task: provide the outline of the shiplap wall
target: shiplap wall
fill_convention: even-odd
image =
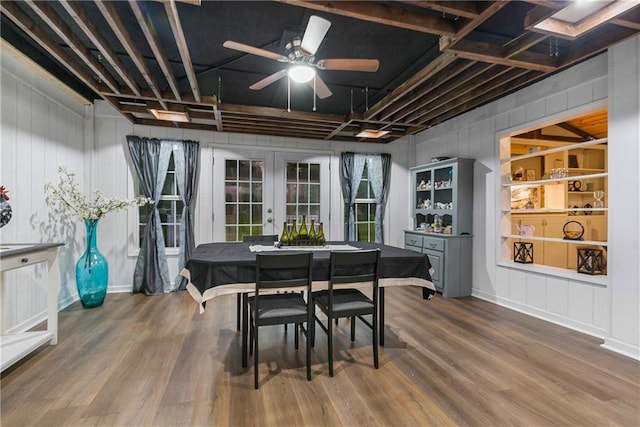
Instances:
[[[15,52],[3,47],[1,57],[1,124],[0,183],[8,189],[13,213],[11,222],[0,230],[0,243],[46,242],[59,241],[67,244],[59,250],[58,260],[61,266],[70,265],[61,269],[59,299],[62,305],[68,304],[77,298],[74,274],[75,261],[81,254],[84,231],[81,224],[59,220],[50,216],[45,204],[44,183],[57,181],[57,165],[64,165],[77,174],[80,185],[86,189],[85,171],[87,166],[84,144],[86,106],[45,79],[43,75],[17,61]],[[22,331],[41,321],[46,308],[45,263],[7,272],[4,293],[4,303],[0,313],[9,332],[15,330]]]
[[[416,135],[416,157],[419,164],[437,156],[468,157],[476,159],[474,171],[473,295],[525,313],[603,338],[607,347],[640,359],[640,293],[638,261],[639,257],[638,243],[640,216],[638,207],[639,181],[638,154],[640,121],[639,96],[639,51],[640,37],[636,37],[591,60],[582,63],[531,86]],[[531,272],[500,266],[500,211],[499,206],[500,184],[499,137],[515,130],[535,126],[607,105],[609,112],[609,260],[607,283],[600,284],[574,277],[564,277],[538,272]]]

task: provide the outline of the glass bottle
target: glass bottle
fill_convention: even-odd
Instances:
[[[321,221],[319,224],[319,228],[316,239],[318,245],[324,246],[326,242],[326,241],[323,229],[323,224]]]
[[[299,238],[297,230],[297,223],[296,219],[292,219],[292,226],[291,231],[289,235],[290,245],[296,245]]]
[[[439,215],[435,215],[434,220],[434,232],[439,233],[443,232],[442,231],[442,220],[440,216]]]
[[[308,238],[310,246],[311,245],[315,245],[317,242],[317,235],[315,231],[315,221],[316,220],[312,219],[308,234]]]
[[[308,230],[306,224],[306,217],[304,214],[302,217],[302,221],[299,232],[298,231],[299,237],[299,239],[302,245],[306,245],[307,244],[308,236]]]
[[[280,244],[283,246],[288,246],[290,243],[287,222],[285,221],[283,225],[283,229],[282,233],[280,237]]]

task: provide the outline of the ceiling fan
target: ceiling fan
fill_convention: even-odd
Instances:
[[[318,97],[322,99],[329,97],[332,93],[322,79],[316,75],[314,67],[321,70],[330,70],[376,72],[380,62],[376,59],[352,59],[340,58],[315,60],[315,55],[331,25],[330,21],[313,14],[310,18],[302,38],[294,37],[285,46],[287,56],[281,54],[230,40],[224,41],[223,46],[227,48],[276,60],[280,62],[292,64],[293,66],[279,71],[268,76],[250,86],[251,90],[260,90],[288,75],[295,81],[312,85]]]

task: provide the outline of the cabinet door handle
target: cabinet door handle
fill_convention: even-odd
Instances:
[[[414,246],[417,242],[417,240],[411,240],[411,242]]]
[[[21,260],[19,260],[23,263],[25,263],[29,262],[29,258],[21,258]]]
[[[429,246],[432,248],[436,248],[437,245],[433,243],[429,243]]]

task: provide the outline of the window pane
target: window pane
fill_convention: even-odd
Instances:
[[[368,208],[367,204],[357,204],[356,207],[356,221],[359,222],[364,222],[368,220]]]
[[[310,182],[315,183],[320,183],[320,165],[318,164],[310,164],[309,167],[310,178]]]
[[[286,202],[289,203],[296,203],[297,199],[297,185],[295,184],[287,184],[286,187]]]
[[[261,183],[252,183],[251,186],[252,188],[251,201],[256,202],[262,202],[262,189],[263,187]]]
[[[308,164],[304,163],[299,163],[298,166],[298,178],[300,182],[308,182],[309,179],[308,176],[309,173]]]
[[[250,190],[250,183],[245,182],[241,182],[239,183],[238,184],[238,197],[240,202],[249,202],[251,197]]]
[[[320,203],[320,185],[318,184],[310,184],[309,187],[309,202],[312,203]]]
[[[252,164],[252,180],[255,181],[262,181],[263,173],[263,162],[261,161],[253,161]]]
[[[369,181],[361,181],[359,185],[357,193],[356,198],[363,199],[368,199],[369,197],[368,189],[369,185]]]
[[[235,226],[228,226],[226,227],[225,228],[225,240],[228,241],[237,241],[237,235],[236,230],[237,230]]]
[[[239,172],[238,179],[242,181],[242,180],[246,181],[250,180],[250,175],[251,161],[249,160],[240,160],[239,163]]]
[[[172,218],[172,202],[165,200],[161,200],[156,203],[160,215],[160,219],[161,223],[171,222]]]
[[[286,181],[289,182],[296,182],[297,180],[297,164],[295,163],[287,163],[286,167],[287,173]]]
[[[286,214],[287,218],[294,218],[297,216],[297,212],[296,205],[292,204],[287,204],[286,207]]]
[[[231,182],[227,182],[225,185],[225,200],[228,202],[233,202],[237,201],[237,187],[235,183]]]
[[[239,226],[238,229],[237,240],[242,240],[242,236],[248,235],[247,236],[251,235],[251,227],[247,225],[243,226]]]
[[[254,226],[250,229],[252,230],[252,235],[262,235],[263,233],[263,227],[261,226]]]
[[[234,182],[237,178],[237,161],[235,160],[226,160],[225,163],[225,179],[230,180],[234,180]]]
[[[252,219],[251,223],[255,224],[259,224],[263,223],[262,216],[263,209],[262,208],[262,204],[253,204],[251,205],[252,213]]]
[[[174,195],[177,193],[174,191],[175,179],[175,174],[173,173],[167,173],[162,192],[163,195]]]
[[[318,221],[320,217],[320,205],[318,204],[312,204],[314,205],[309,205],[309,215],[311,219],[316,219],[314,220]]]
[[[298,203],[307,203],[308,201],[309,184],[299,184],[298,189]]]
[[[357,240],[360,241],[368,241],[368,224],[366,223],[359,223],[357,226]]]
[[[235,224],[236,222],[237,209],[237,205],[233,204],[226,204],[225,209],[226,213],[225,214],[225,223],[228,224]]]
[[[238,224],[250,224],[250,205],[248,204],[239,204],[238,207]]]

